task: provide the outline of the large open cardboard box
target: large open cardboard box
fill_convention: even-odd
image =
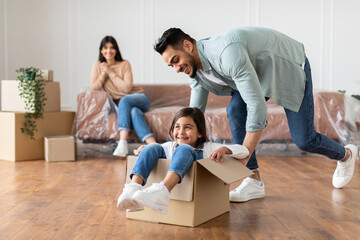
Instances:
[[[132,212],[127,212],[125,217],[132,219],[163,223],[187,226],[194,227],[229,211],[230,206],[229,199],[229,184],[253,174],[253,173],[237,160],[227,156],[223,165],[215,162],[209,159],[196,160],[184,178],[181,184],[178,184],[172,191],[170,197],[170,202],[167,214],[162,214],[145,207],[144,211]],[[162,181],[164,178],[170,165],[171,160],[167,159],[160,159],[152,171],[145,187],[149,186],[153,183]],[[128,156],[127,161],[127,169],[126,182],[129,183],[130,181],[129,175],[136,161],[137,157],[133,156]]]
[[[25,112],[25,104],[24,99],[21,98],[20,93],[18,87],[20,81],[14,80],[1,80],[1,110],[6,111]],[[56,112],[61,110],[60,101],[60,87],[59,82],[54,82],[45,82],[44,90],[46,99],[46,104],[44,107],[44,112]]]
[[[70,135],[72,130],[72,126],[74,118],[75,112],[65,111],[60,112],[44,112],[43,117],[45,118],[36,120],[38,131],[35,132],[35,140],[31,140],[29,136],[21,132],[25,119],[25,113],[17,112],[0,112],[0,160],[17,161],[25,160],[44,159],[44,136],[61,135]]]

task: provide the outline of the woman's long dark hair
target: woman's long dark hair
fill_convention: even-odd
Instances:
[[[202,137],[197,139],[196,146],[207,141],[208,141],[206,130],[206,126],[204,114],[203,114],[199,108],[186,107],[179,110],[176,114],[172,122],[169,132],[170,137],[174,140],[173,132],[174,130],[175,125],[178,119],[182,117],[191,117],[194,121],[197,127],[198,131],[201,135]]]
[[[120,52],[118,45],[115,39],[111,36],[105,36],[102,40],[100,44],[99,51],[99,59],[97,59],[101,62],[106,62],[106,60],[102,54],[101,51],[104,46],[108,43],[111,43],[115,49],[116,51],[115,60],[120,62],[124,60],[123,59]]]

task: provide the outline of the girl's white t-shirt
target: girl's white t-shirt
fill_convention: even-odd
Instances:
[[[203,158],[208,158],[213,151],[223,146],[227,147],[228,148],[232,151],[232,154],[226,155],[233,157],[237,159],[241,159],[245,158],[249,155],[249,151],[248,150],[245,146],[236,144],[228,145],[226,145],[218,143],[209,142],[205,142],[204,144],[203,153]],[[160,145],[162,146],[164,150],[166,155],[166,159],[171,159],[174,152],[175,151],[176,143],[175,141],[170,141],[162,144]]]

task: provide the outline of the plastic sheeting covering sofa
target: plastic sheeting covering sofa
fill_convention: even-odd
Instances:
[[[117,108],[114,102],[108,94],[104,91],[98,91],[82,90],[77,97],[77,111],[74,124],[74,133],[76,138],[84,143],[105,143],[114,142],[119,139],[119,135],[117,125]],[[319,132],[343,144],[359,139],[360,119],[359,107],[360,102],[356,99],[349,101],[344,94],[336,92],[322,91],[314,92],[314,108],[315,112],[314,121],[315,129]],[[168,132],[170,125],[175,114],[178,110],[189,105],[190,94],[191,90],[188,84],[174,85],[167,84],[155,85],[141,85],[151,102],[151,108],[144,115],[149,127],[157,141],[162,142],[170,140]],[[217,96],[210,93],[208,99],[207,107],[205,114],[208,136],[211,141],[224,142],[232,142],[232,137],[229,124],[227,117],[226,110],[231,98],[230,96]],[[268,111],[267,116],[268,124],[262,135],[260,142],[272,142],[291,141],[291,138],[284,109],[276,104],[271,99],[267,102],[268,106]],[[130,134],[129,142],[141,142],[133,130]]]

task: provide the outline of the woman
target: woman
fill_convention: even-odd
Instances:
[[[139,86],[133,85],[132,73],[130,63],[122,58],[117,42],[112,36],[107,36],[102,39],[99,50],[99,59],[93,64],[91,74],[91,90],[104,90],[111,95],[114,101],[118,106],[118,127],[120,134],[120,139],[117,147],[113,153],[114,156],[126,157],[128,150],[127,141],[129,133],[132,127],[143,142],[150,143],[155,143],[156,141],[149,129],[142,114],[150,109],[150,99],[144,94],[143,89]]]

